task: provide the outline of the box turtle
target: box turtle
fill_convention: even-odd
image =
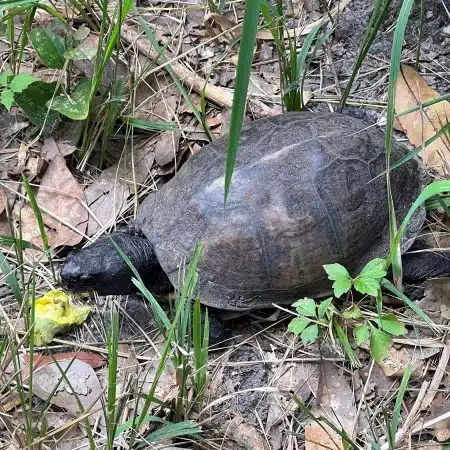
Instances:
[[[340,262],[355,276],[371,258],[387,256],[389,245],[387,194],[385,176],[385,136],[374,126],[354,117],[336,113],[291,112],[254,121],[243,127],[229,198],[224,207],[224,179],[227,139],[221,138],[207,145],[185,163],[172,179],[156,192],[148,195],[139,207],[136,223],[143,235],[118,232],[112,234],[116,242],[128,255],[152,293],[166,292],[178,284],[180,264],[188,263],[197,242],[204,241],[204,253],[199,269],[198,285],[202,303],[225,310],[249,310],[292,302],[303,296],[317,297],[329,294],[331,285],[323,268],[324,264]],[[130,270],[106,236],[69,256],[61,271],[61,279],[68,288],[77,291],[96,290],[101,294],[122,294],[136,291]],[[413,159],[392,171],[391,186],[398,221],[402,220],[422,189],[422,169],[418,162]],[[448,275],[450,266],[441,253],[423,252],[404,256],[404,275],[407,280],[422,280],[428,277]],[[402,251],[407,251],[426,220],[422,209],[410,224],[408,234],[402,242]],[[391,161],[397,161],[407,153],[406,149],[394,142]]]

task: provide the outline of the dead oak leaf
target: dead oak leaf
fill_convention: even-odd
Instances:
[[[62,156],[56,155],[50,163],[42,179],[36,198],[37,204],[41,208],[49,246],[56,247],[65,245],[74,246],[81,241],[86,231],[88,214],[84,206],[85,198],[83,191],[67,167],[65,160]],[[40,248],[44,249],[39,229],[38,222],[30,205],[27,204],[21,211],[21,218],[23,239],[28,241]]]
[[[450,116],[450,102],[442,101],[423,109],[403,115],[397,118],[401,127],[406,134],[411,144],[418,147],[432,137],[443,127],[448,123]],[[430,87],[417,71],[407,65],[402,65],[399,74],[396,86],[395,105],[395,110],[397,114],[417,106],[426,101],[438,97],[439,93]],[[444,133],[426,147],[420,153],[427,167],[435,171],[442,176],[448,176],[450,172],[450,133]]]

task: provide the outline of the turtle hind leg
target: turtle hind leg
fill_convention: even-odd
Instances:
[[[446,251],[421,250],[416,252],[407,253],[402,256],[403,276],[404,281],[411,284],[423,282],[431,278],[435,278],[450,277],[450,252]]]

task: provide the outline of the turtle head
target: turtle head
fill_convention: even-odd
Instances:
[[[67,259],[60,272],[61,279],[64,287],[75,292],[96,291],[101,295],[109,295],[130,294],[138,291],[132,280],[133,272],[117,250],[112,240],[122,249],[138,272],[148,288],[157,292],[161,291],[161,284],[165,289],[171,285],[161,268],[154,253],[152,245],[146,238],[121,232],[116,232],[100,239],[86,248],[73,252]]]
[[[108,237],[103,237],[88,247],[71,253],[67,259],[60,272],[61,279],[64,287],[75,292],[82,292],[95,290],[102,295],[135,293],[136,289],[131,281],[133,275],[129,267],[117,251],[114,245]],[[114,233],[114,240],[122,249],[124,243],[122,237],[130,237],[125,234]],[[125,244],[124,252],[130,257]]]

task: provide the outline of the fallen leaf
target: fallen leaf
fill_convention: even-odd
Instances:
[[[226,433],[226,438],[230,439],[236,442],[244,449],[270,450],[268,444],[265,438],[258,432],[256,428],[245,422],[244,417],[238,416],[223,425],[223,429]]]
[[[41,150],[44,155],[45,160],[49,162],[57,155],[63,156],[67,156],[71,154],[76,151],[76,147],[68,143],[63,142],[59,141],[57,143],[53,137],[50,137],[45,139]]]
[[[417,302],[416,303],[435,323],[440,324],[446,323],[447,320],[450,320],[450,277],[444,277],[442,278],[438,278],[426,280],[424,283],[424,298]]]
[[[39,207],[46,210],[55,215],[56,219],[42,210],[49,246],[54,247],[66,245],[73,246],[79,243],[82,239],[87,227],[88,214],[84,206],[85,198],[81,188],[67,167],[64,157],[57,155],[50,163],[42,179],[36,198],[37,203]],[[28,241],[40,248],[44,249],[37,220],[31,207],[28,203],[21,211],[23,239]],[[78,232],[62,223],[61,220],[75,228]],[[18,221],[20,215],[16,212]]]
[[[418,147],[437,133],[441,128],[447,124],[450,116],[450,103],[447,101],[442,101],[423,109],[398,117],[398,122],[406,134],[411,144]],[[402,65],[399,74],[396,87],[395,104],[395,111],[397,114],[414,107],[426,101],[439,96],[439,93],[430,87],[421,76],[412,68],[406,65]],[[443,176],[450,174],[450,133],[445,133],[425,148],[420,153],[427,167],[434,170],[439,174]]]
[[[378,363],[387,377],[402,377],[408,365],[412,364],[412,373],[416,376],[420,375],[424,365],[424,360],[440,352],[440,348],[408,348],[404,347],[397,349],[391,346],[388,356]]]
[[[19,394],[17,391],[13,391],[4,398],[2,400],[0,404],[0,412],[3,414],[7,413],[10,411],[14,409],[21,404],[21,399]]]
[[[100,354],[80,351],[81,352],[74,352],[58,353],[51,356],[41,355],[34,355],[33,365],[34,369],[36,369],[50,363],[54,363],[54,360],[59,361],[77,359],[85,362],[95,369],[101,367],[106,364],[106,358]],[[30,356],[27,354],[24,359],[28,365],[30,361]]]
[[[286,411],[296,411],[296,405],[295,401],[291,399],[289,393],[293,393],[305,404],[312,395],[316,396],[318,388],[319,376],[318,364],[298,363],[283,363],[277,369],[277,373],[273,382],[274,385],[280,392],[271,394],[268,399],[269,403],[269,409],[266,422],[266,433],[270,436],[272,448],[282,448],[284,425],[283,419],[286,417]]]
[[[313,408],[312,412],[316,418],[325,417],[332,422],[340,429],[344,429],[349,436],[353,435],[356,417],[356,409],[353,391],[348,384],[343,375],[343,371],[338,369],[332,362],[322,361],[322,365],[317,400],[318,406]],[[320,426],[317,421],[311,420],[305,428],[305,450],[317,450],[325,448],[344,450],[342,438],[333,430],[322,421]]]
[[[116,165],[103,171],[97,180],[88,187],[85,191],[86,202],[90,211],[87,231],[87,235],[92,236],[96,233],[103,227],[113,224],[115,220],[124,210],[126,206],[126,201],[130,194],[130,190],[126,182],[120,179],[118,175],[118,169]]]
[[[429,418],[428,416],[426,420],[430,420],[443,414],[447,413],[450,409],[450,401],[447,395],[443,395],[442,393],[437,393],[437,394],[431,405]],[[448,441],[450,438],[450,419],[440,421],[436,424],[430,429],[430,433],[440,442]]]
[[[89,420],[92,425],[100,416],[100,422],[104,421],[103,415],[101,398],[103,394],[103,391],[96,374],[92,367],[83,361],[79,360],[70,361],[64,360],[58,363],[59,367],[54,363],[45,365],[34,371],[32,383],[33,393],[43,400],[62,408],[74,417],[79,417],[83,412],[100,410],[89,416]],[[77,401],[80,402],[85,411],[81,411]],[[66,382],[65,377],[70,382]],[[65,378],[61,373],[63,371]]]

